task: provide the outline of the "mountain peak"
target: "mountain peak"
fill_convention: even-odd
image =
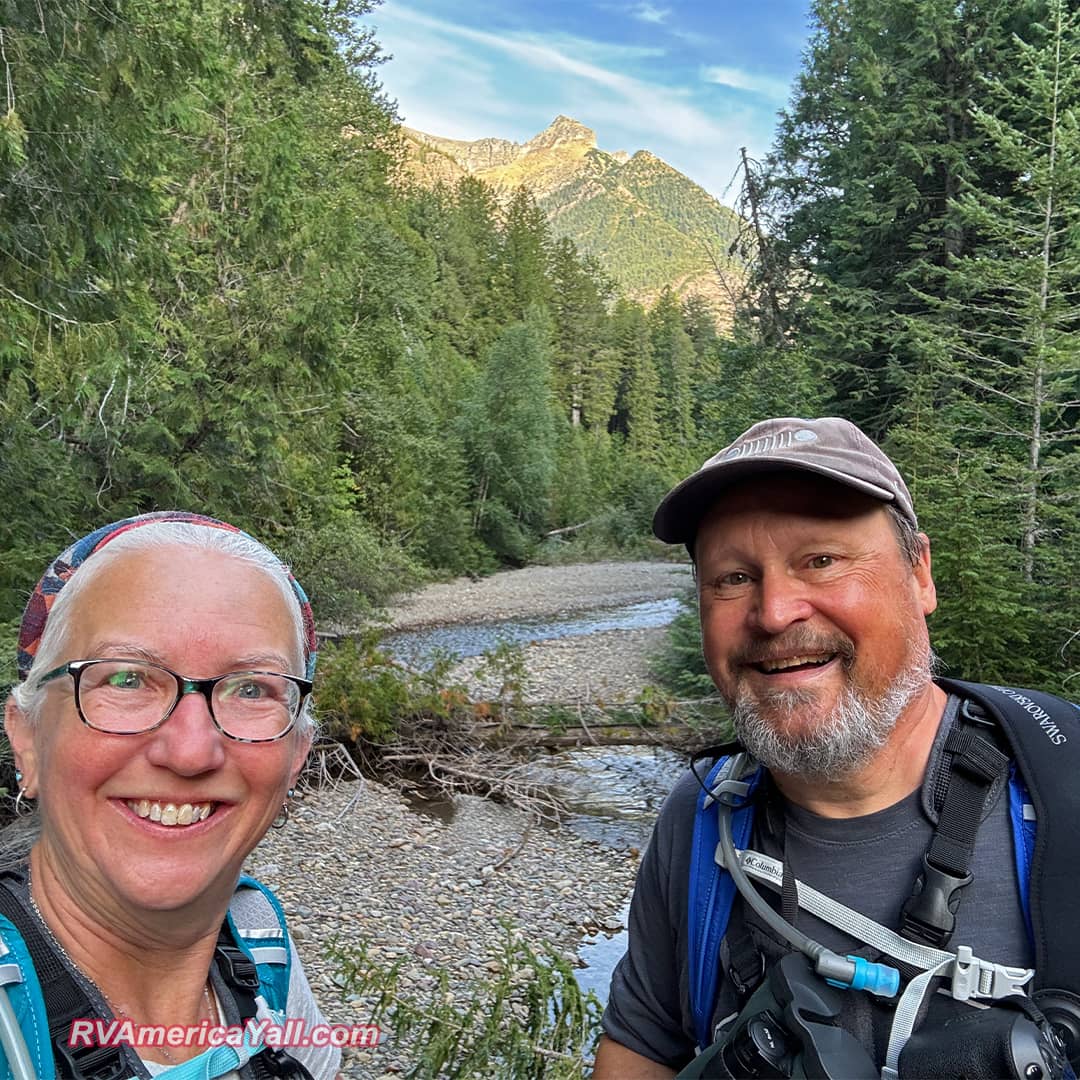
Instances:
[[[716,264],[720,260],[726,273],[739,276],[746,270],[724,254],[740,227],[737,215],[653,153],[600,152],[594,131],[572,118],[559,114],[547,128],[524,143],[491,138],[472,141],[448,140],[406,129],[410,174],[424,184],[456,183],[460,176],[473,175],[485,182],[504,206],[520,188],[528,190],[549,222],[554,236],[572,238],[582,253],[595,257],[627,294],[648,304],[667,286],[684,295],[702,295],[724,321],[730,313],[730,299]]]
[[[546,129],[528,141],[525,146],[529,152],[571,144],[584,144],[589,148],[595,148],[597,144],[595,132],[574,119],[559,114]]]

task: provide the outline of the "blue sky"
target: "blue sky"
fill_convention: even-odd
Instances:
[[[387,0],[366,19],[390,59],[379,69],[379,77],[407,125],[450,138],[500,137],[522,142],[543,129],[561,112],[596,130],[599,148],[610,151],[648,149],[721,198],[736,169],[740,145],[760,157],[770,145],[777,111],[785,105],[808,37],[808,0]]]

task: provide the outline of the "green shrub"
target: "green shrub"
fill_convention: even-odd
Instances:
[[[332,515],[325,521],[295,530],[289,544],[282,546],[281,554],[294,568],[312,603],[319,624],[355,625],[370,615],[374,607],[387,601],[393,594],[423,584],[431,575],[398,546],[381,539],[356,515]]]
[[[706,668],[703,654],[700,624],[694,593],[688,593],[684,600],[684,607],[670,625],[665,644],[651,665],[651,672],[661,685],[679,697],[695,699],[715,695],[715,687]]]
[[[415,672],[403,666],[380,646],[378,630],[355,637],[325,643],[320,651],[315,694],[323,735],[349,743],[367,742],[384,743],[393,740],[403,723],[424,717],[433,723],[446,720],[455,709],[465,705],[468,699],[462,689],[446,685],[446,673],[454,660],[450,657],[438,657],[425,671]]]
[[[400,990],[398,968],[383,969],[369,961],[365,948],[335,946],[330,958],[340,969],[336,980],[345,993],[371,1002],[371,1021],[388,1029],[396,1051],[408,1047],[415,1056],[402,1076],[414,1080],[584,1080],[599,1037],[602,1006],[592,992],[584,993],[577,984],[571,964],[547,945],[535,951],[507,927],[507,937],[497,973],[489,985],[476,987],[464,1005],[455,1002],[446,972],[439,971],[435,987],[420,996]]]

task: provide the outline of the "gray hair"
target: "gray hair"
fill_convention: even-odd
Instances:
[[[220,553],[237,559],[263,572],[278,590],[293,618],[295,641],[293,660],[299,670],[303,672],[305,632],[303,616],[284,563],[265,546],[241,533],[182,521],[160,521],[121,533],[79,567],[56,597],[27,679],[11,689],[11,700],[33,724],[39,720],[44,697],[40,676],[58,666],[66,649],[71,615],[83,590],[110,565],[127,554],[178,547]],[[310,695],[305,701],[296,727],[301,734],[313,734],[316,727]]]
[[[912,567],[916,566],[923,554],[926,545],[924,540],[919,533],[914,523],[901,512],[895,503],[889,503],[884,507],[889,516],[903,556]]]

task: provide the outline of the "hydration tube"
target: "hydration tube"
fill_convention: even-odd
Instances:
[[[12,1006],[6,989],[0,986],[0,1045],[5,1055],[14,1080],[37,1080],[35,1069]]]
[[[844,989],[864,989],[877,996],[892,997],[899,991],[900,972],[891,966],[869,962],[865,958],[854,956],[842,957],[812,939],[782,918],[763,898],[744,871],[735,848],[731,826],[731,805],[722,785],[712,793],[718,802],[719,840],[724,865],[742,898],[762,920],[814,964],[815,971],[831,985]],[[746,754],[739,754],[734,760],[728,775],[734,777],[742,775],[742,768],[749,759]]]

